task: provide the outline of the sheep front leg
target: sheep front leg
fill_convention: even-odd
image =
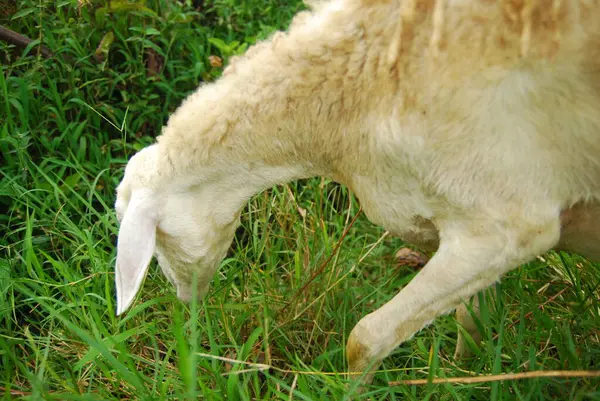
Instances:
[[[503,274],[553,247],[558,242],[560,227],[558,215],[528,224],[524,223],[525,219],[513,219],[514,225],[501,221],[474,221],[448,224],[441,228],[441,243],[438,251],[413,280],[390,301],[374,312],[361,319],[351,332],[347,345],[347,357],[351,376],[360,377],[365,384],[372,380],[372,372],[362,376],[363,372],[376,370],[380,362],[398,346],[442,314],[456,307],[461,300],[465,300],[497,281]]]

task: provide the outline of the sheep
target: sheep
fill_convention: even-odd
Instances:
[[[334,0],[317,3],[294,18],[289,29],[251,47],[246,54],[231,61],[220,79],[201,86],[172,114],[157,141],[131,157],[117,190],[116,211],[120,223],[116,264],[117,315],[127,311],[138,292],[153,255],[183,302],[204,295],[233,238],[242,207],[252,195],[275,185],[307,177],[324,176],[347,186],[356,195],[369,219],[405,241],[435,253],[422,270],[391,300],[359,321],[350,333],[346,346],[349,372],[369,383],[379,363],[397,347],[441,315],[458,308],[458,319],[473,330],[465,306],[473,296],[499,280],[505,273],[552,249],[578,253],[598,262],[600,256],[600,0]]]

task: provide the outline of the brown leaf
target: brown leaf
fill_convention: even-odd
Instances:
[[[429,261],[429,257],[417,251],[413,250],[409,248],[402,248],[398,250],[395,256],[398,266],[406,266],[415,269],[419,269],[423,267]]]
[[[223,61],[220,57],[213,55],[212,55],[208,57],[209,61],[209,62],[212,67],[222,67],[223,65]]]
[[[236,360],[237,356],[236,352],[232,350],[230,350],[226,352],[225,357],[232,360]],[[224,371],[226,372],[230,372],[233,367],[233,365],[229,362],[225,362],[224,367]]]
[[[153,49],[149,48],[146,53],[147,57],[147,76],[155,76],[159,75],[162,69],[164,61],[162,56],[155,51]]]

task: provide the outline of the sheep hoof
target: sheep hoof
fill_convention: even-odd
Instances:
[[[473,354],[473,353],[469,347],[467,346],[465,342],[460,340],[462,338],[460,337],[459,336],[459,340],[456,345],[455,351],[453,357],[455,361],[463,361],[461,360],[469,359]]]
[[[353,391],[357,394],[363,393],[367,390],[367,386],[373,382],[374,376],[374,371],[380,363],[374,360],[371,356],[370,350],[359,339],[355,328],[350,335],[346,347],[346,351],[348,363],[348,376],[350,380],[349,387],[351,389],[356,389]],[[355,388],[355,385],[357,381],[360,382],[359,387]],[[367,372],[370,367],[371,371]]]

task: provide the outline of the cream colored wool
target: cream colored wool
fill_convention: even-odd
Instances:
[[[350,372],[375,368],[392,350],[430,322],[497,281],[505,273],[551,249],[572,251],[600,261],[600,0],[335,0],[315,3],[314,10],[298,14],[288,30],[254,46],[230,64],[217,82],[204,85],[190,95],[170,118],[157,142],[131,158],[117,193],[116,210],[120,220],[116,277],[119,315],[129,307],[139,289],[153,253],[182,300],[190,300],[192,273],[197,272],[201,296],[231,243],[242,206],[254,194],[266,188],[303,177],[324,176],[345,184],[357,195],[369,219],[414,245],[437,251],[420,273],[388,303],[361,319],[350,335],[347,347]]]

